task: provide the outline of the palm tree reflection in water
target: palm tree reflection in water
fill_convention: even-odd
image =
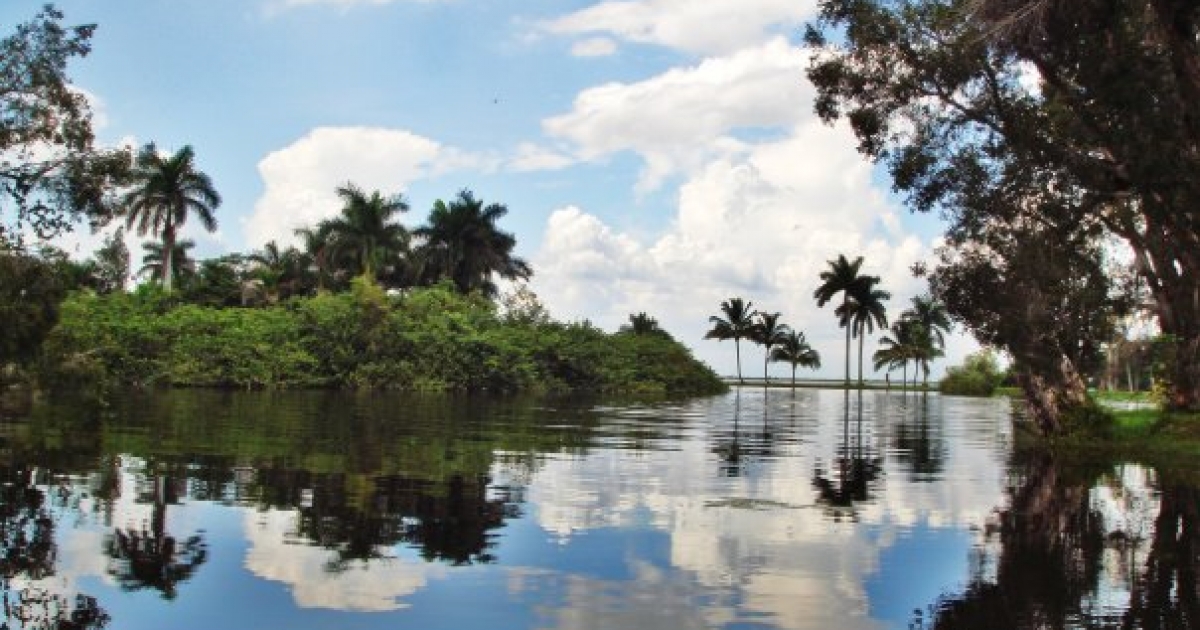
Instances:
[[[827,513],[836,521],[844,519],[857,520],[855,505],[871,500],[872,483],[878,479],[882,470],[882,462],[865,443],[863,436],[863,390],[856,391],[857,403],[855,407],[855,430],[851,435],[851,417],[850,390],[844,390],[843,436],[833,465],[828,470],[819,463],[815,467],[812,484],[818,493],[817,502],[826,506]]]

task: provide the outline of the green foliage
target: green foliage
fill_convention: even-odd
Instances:
[[[35,255],[13,250],[0,249],[0,323],[0,367],[7,363],[23,364],[35,357],[44,338],[56,324],[59,316],[59,304],[65,292],[62,278],[55,261],[43,255]]]
[[[990,351],[984,350],[967,356],[963,365],[948,368],[945,376],[939,386],[939,391],[944,394],[971,396],[992,396],[1004,377],[1004,373],[1000,370],[995,355]]]
[[[177,302],[177,295],[146,287],[135,293],[104,296],[78,293],[64,303],[62,321],[47,344],[43,365],[43,380],[85,386],[98,381],[117,384],[270,388],[311,386],[419,391],[570,392],[692,394],[724,391],[721,380],[668,335],[608,334],[587,323],[515,322],[499,316],[494,305],[477,293],[462,295],[449,283],[390,296],[369,278],[359,277],[348,292],[295,299],[267,308],[214,308]]]

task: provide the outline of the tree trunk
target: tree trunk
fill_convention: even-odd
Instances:
[[[173,284],[173,252],[175,245],[175,233],[173,227],[168,227],[163,230],[162,237],[162,244],[163,248],[162,259],[162,286],[165,292],[171,293]]]
[[[863,386],[863,358],[864,336],[863,331],[859,330],[859,335],[858,377],[858,386],[861,390]]]
[[[740,343],[739,339],[735,337],[735,351],[737,368],[737,372],[739,384],[744,384],[740,364]]]
[[[1087,404],[1086,387],[1075,366],[1067,357],[1060,355],[1053,363],[1052,369],[1033,370],[1028,367],[1021,367],[1019,381],[1023,391],[1027,407],[1033,420],[1043,435],[1058,435],[1065,431],[1065,414]]]

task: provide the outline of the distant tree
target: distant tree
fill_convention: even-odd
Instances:
[[[784,342],[791,330],[787,325],[779,323],[780,313],[771,313],[759,312],[751,330],[751,340],[764,347],[764,383],[769,382],[768,367],[773,348]]]
[[[309,288],[314,286],[316,281],[315,275],[310,272],[311,260],[306,253],[292,246],[282,250],[276,241],[271,240],[261,249],[246,256],[246,260],[253,265],[252,272],[275,298],[284,299],[292,296],[306,293]]]
[[[47,4],[31,21],[17,25],[15,32],[0,41],[0,153],[5,157],[0,162],[0,246],[19,242],[24,231],[29,230],[41,238],[49,239],[68,229],[81,217],[87,217],[95,226],[105,223],[114,213],[114,188],[123,182],[129,168],[129,153],[124,150],[104,150],[95,148],[90,108],[85,93],[73,87],[66,73],[69,60],[89,54],[95,25],[63,26],[63,13]]]
[[[873,333],[876,326],[882,328],[887,326],[886,307],[883,303],[890,298],[890,293],[884,290],[875,288],[880,279],[873,276],[864,276],[852,285],[848,292],[850,297],[834,312],[839,316],[841,325],[846,326],[859,341],[859,357],[858,386],[863,386],[863,353],[864,339],[867,333]]]
[[[328,255],[335,266],[349,270],[352,275],[365,275],[373,281],[377,280],[380,270],[390,262],[402,256],[408,249],[410,237],[408,230],[397,221],[398,215],[408,210],[408,204],[401,195],[386,197],[377,191],[368,194],[353,184],[348,184],[337,189],[337,193],[344,203],[340,216],[322,222],[316,230],[325,238]]]
[[[644,312],[629,315],[629,323],[620,327],[619,331],[625,333],[637,335],[668,335],[659,325],[658,321]]]
[[[817,301],[818,307],[823,307],[839,293],[843,296],[842,308],[847,308],[846,304],[850,298],[850,292],[856,289],[865,280],[859,273],[864,259],[860,256],[853,261],[848,261],[842,253],[836,259],[828,261],[829,269],[820,273],[821,284],[814,292],[813,296]],[[851,329],[847,321],[841,325],[846,326],[845,375],[845,385],[848,389],[850,383],[850,357]]]
[[[173,252],[168,256],[165,252],[164,243],[148,242],[143,243],[143,266],[138,270],[138,275],[148,276],[150,280],[161,284],[165,287],[181,282],[195,275],[196,271],[196,262],[187,252],[195,247],[195,242],[190,239],[184,239],[175,242]],[[170,281],[164,279],[167,272],[174,276]],[[174,261],[173,266],[169,267],[170,261]]]
[[[244,271],[246,266],[244,257],[238,253],[201,261],[193,278],[183,286],[183,298],[191,303],[217,307],[228,307],[240,305],[246,275]]]
[[[424,274],[431,282],[441,278],[449,278],[461,293],[479,291],[490,298],[496,296],[497,288],[492,278],[493,274],[508,280],[528,280],[533,271],[525,261],[512,255],[517,241],[512,235],[498,229],[496,223],[508,213],[506,205],[494,203],[486,205],[469,190],[463,190],[448,204],[441,200],[435,202],[425,225],[413,232],[425,241],[418,250],[424,265]]]
[[[175,276],[173,256],[178,233],[190,215],[195,214],[207,231],[215,231],[217,227],[215,212],[222,201],[209,177],[195,167],[193,149],[187,145],[169,157],[161,156],[153,143],[144,146],[137,156],[133,172],[134,188],[125,194],[123,203],[128,227],[136,224],[139,236],[150,234],[163,241],[160,250],[164,256],[161,264],[164,270],[160,275],[164,290],[170,293]]]
[[[780,343],[771,350],[770,360],[778,362],[785,362],[791,364],[792,374],[792,387],[796,386],[796,368],[799,366],[816,369],[821,365],[819,353],[809,345],[805,337],[804,333],[793,330],[789,330]]]
[[[899,366],[902,370],[902,385],[907,387],[907,370],[909,361],[914,361],[918,352],[916,348],[918,334],[915,328],[920,325],[914,321],[902,318],[892,323],[890,334],[882,336],[879,341],[879,348],[873,355],[873,364],[875,370],[885,369],[890,370]]]
[[[724,316],[711,316],[709,320],[713,327],[705,335],[704,339],[734,340],[739,383],[744,383],[740,366],[740,339],[751,337],[756,311],[752,309],[753,304],[737,297],[722,302],[721,311]]]
[[[105,239],[104,244],[94,253],[95,272],[97,283],[96,290],[102,294],[114,293],[123,291],[130,276],[130,252],[124,241],[124,231],[118,228],[115,232]]]

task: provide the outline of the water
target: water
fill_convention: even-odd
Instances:
[[[1127,463],[1065,461],[1044,453],[1016,453],[1008,401],[866,392],[752,389],[718,397],[666,403],[423,397],[312,392],[271,393],[184,391],[131,395],[100,413],[62,404],[39,406],[33,419],[0,426],[0,509],[6,622],[12,628],[46,628],[74,614],[74,627],[147,628],[638,628],[881,628],[1190,627],[1197,620],[1200,498],[1191,476]]]

